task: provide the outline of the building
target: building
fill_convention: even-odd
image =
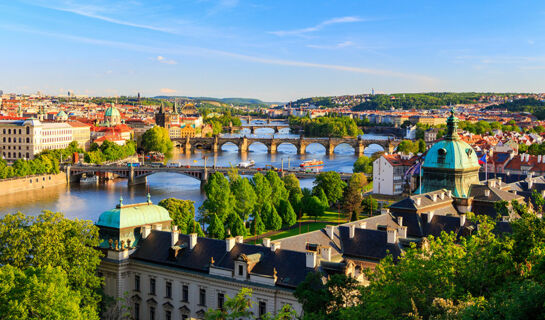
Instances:
[[[177,110],[177,103],[175,103],[173,107],[171,112],[167,112],[165,109],[163,104],[161,104],[160,108],[158,113],[155,114],[155,121],[157,125],[168,129],[170,126],[175,125],[180,125],[180,117]]]
[[[73,131],[72,126],[66,123],[55,123],[41,122],[35,119],[30,119],[26,120],[0,120],[0,132],[2,132],[2,138],[0,141],[0,147],[2,150],[2,156],[5,160],[12,161],[20,159],[33,159],[34,155],[46,150],[59,149],[66,148],[73,140]]]
[[[227,295],[233,297],[244,287],[252,288],[253,313],[260,316],[268,312],[275,314],[286,304],[290,304],[299,314],[302,308],[293,294],[297,285],[304,280],[308,272],[316,270],[320,258],[315,250],[303,252],[282,249],[278,243],[265,240],[263,245],[244,244],[241,237],[220,240],[198,237],[195,233],[187,235],[179,233],[165,209],[152,203],[148,194],[148,202],[128,205],[123,204],[122,199],[114,209],[102,213],[97,223],[101,240],[100,249],[105,253],[98,271],[105,281],[104,292],[114,298],[130,300],[125,302],[132,306],[133,317],[137,319],[202,319],[209,308],[222,308]]]
[[[121,124],[121,115],[118,109],[114,107],[113,103],[111,106],[107,108],[104,114],[104,126],[115,126]]]
[[[479,183],[478,173],[480,168],[476,154],[473,148],[468,144],[461,140],[457,132],[457,124],[458,120],[452,111],[450,116],[447,120],[447,132],[443,140],[436,143],[427,151],[424,162],[422,166],[422,183],[421,192],[425,193],[437,190],[444,189],[452,190],[454,196],[467,198],[470,186],[475,183]]]
[[[90,145],[90,132],[91,128],[90,125],[88,125],[78,121],[72,121],[67,123],[72,127],[72,141],[74,141],[78,142],[79,147],[87,151],[89,149]]]
[[[405,178],[406,172],[414,165],[415,165],[419,158],[418,156],[399,154],[384,154],[373,162],[373,194],[393,195],[401,195],[404,191],[406,182]]]

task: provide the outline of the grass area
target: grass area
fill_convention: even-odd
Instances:
[[[333,224],[343,223],[347,222],[347,220],[342,211],[340,214],[336,211],[327,211],[321,216],[316,220]],[[301,222],[314,222],[314,218],[305,215],[301,220]]]
[[[316,222],[318,223],[308,223],[304,225],[301,225],[301,233],[304,233],[321,229],[330,223],[320,222]],[[280,232],[270,237],[272,239],[270,240],[275,240],[292,236],[300,234],[299,233],[299,228],[297,224],[297,227],[292,229]]]

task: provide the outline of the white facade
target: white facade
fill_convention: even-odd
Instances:
[[[393,165],[386,158],[384,154],[373,162],[373,194],[394,195],[402,195],[404,188],[404,180],[403,180],[405,172],[408,167],[403,165]],[[385,155],[390,157],[399,155]]]
[[[2,137],[0,140],[0,147],[3,159],[10,161],[14,161],[18,159],[33,159],[34,155],[46,150],[66,148],[73,139],[72,127],[66,123],[43,123],[37,120],[0,120],[0,132]]]

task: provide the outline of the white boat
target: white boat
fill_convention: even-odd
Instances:
[[[97,183],[99,179],[98,180],[98,176],[91,176],[89,177],[85,177],[80,179],[80,184],[88,184]]]
[[[237,167],[242,168],[249,168],[255,165],[255,161],[254,160],[250,160],[248,161],[243,161],[238,164]]]

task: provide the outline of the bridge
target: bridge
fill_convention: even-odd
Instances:
[[[249,115],[241,115],[236,117],[240,118],[242,120],[247,120],[247,121],[250,125],[251,121],[262,121],[268,123],[266,124],[270,124],[271,121],[284,121],[288,119],[286,118],[279,118],[261,117],[253,117]]]
[[[233,126],[229,126],[228,128],[230,133],[233,133],[242,129],[249,129],[251,132],[251,134],[255,134],[257,129],[265,128],[269,128],[274,130],[274,133],[279,133],[281,129],[289,128],[291,127],[287,124],[269,124],[265,125],[249,125]]]
[[[154,173],[163,172],[177,173],[197,179],[201,181],[201,187],[205,184],[210,173],[219,172],[226,175],[232,167],[196,166],[172,167],[144,166],[136,167],[131,167],[119,165],[108,165],[104,166],[98,165],[71,165],[64,168],[67,176],[68,182],[80,178],[83,174],[90,175],[99,175],[112,174],[118,177],[127,178],[130,185],[146,183],[146,177]],[[280,175],[293,173],[298,178],[314,178],[320,173],[312,172],[304,172],[291,168],[286,170],[281,170]],[[261,168],[237,168],[239,175],[253,175],[258,172],[266,172],[266,170]],[[344,181],[348,181],[353,173],[339,173]]]
[[[368,140],[357,138],[309,138],[305,137],[293,138],[273,138],[242,137],[222,137],[217,136],[213,137],[198,137],[174,138],[173,141],[176,146],[180,148],[186,153],[190,153],[197,149],[204,149],[216,152],[221,151],[221,147],[228,143],[236,145],[241,153],[248,152],[250,146],[255,143],[260,143],[266,146],[269,153],[276,153],[279,145],[284,144],[289,144],[294,145],[297,149],[298,154],[305,154],[308,145],[316,143],[325,147],[327,154],[332,155],[336,147],[343,144],[353,147],[357,156],[363,155],[366,147],[373,144],[380,145],[386,152],[393,153],[398,144],[402,141],[398,140]]]

